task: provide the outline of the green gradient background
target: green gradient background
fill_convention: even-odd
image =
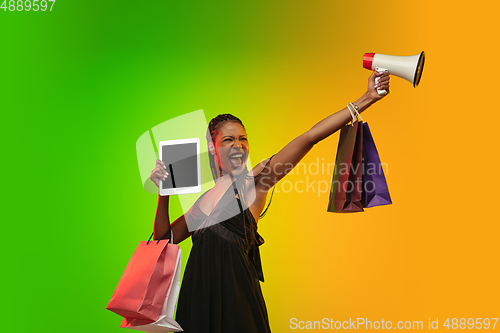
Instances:
[[[101,1],[73,2],[58,0],[52,12],[0,12],[2,39],[0,92],[2,113],[3,313],[5,331],[60,332],[119,332],[120,317],[104,309],[136,244],[151,233],[157,197],[142,190],[136,159],[135,142],[142,133],[167,119],[202,108],[210,118],[220,113],[234,113],[244,121],[250,139],[252,162],[267,158],[323,118],[361,96],[369,73],[360,66],[365,51],[408,56],[426,50],[427,60],[421,85],[417,90],[399,78],[391,79],[392,94],[362,115],[369,122],[383,161],[390,166],[387,177],[394,205],[370,209],[363,214],[343,215],[326,213],[328,196],[315,193],[277,193],[259,228],[267,243],[261,249],[266,280],[263,286],[273,332],[288,332],[290,317],[305,320],[368,318],[372,320],[414,320],[499,317],[498,216],[494,203],[498,200],[498,177],[494,177],[499,142],[495,129],[498,72],[491,58],[497,50],[495,20],[498,5],[478,0],[472,9],[450,1],[440,3],[387,1],[382,2],[300,1],[247,2]],[[334,161],[339,133],[315,146],[303,162]],[[171,205],[171,216],[182,214],[176,198]],[[321,174],[309,179],[331,181],[331,175]],[[288,175],[290,181],[306,180],[306,175]]]

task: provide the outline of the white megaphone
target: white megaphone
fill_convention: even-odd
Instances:
[[[400,77],[412,83],[415,88],[419,83],[422,75],[425,57],[424,51],[419,54],[411,56],[398,56],[373,53],[365,53],[363,57],[363,68],[370,70],[374,70],[378,72],[388,72],[393,75]],[[378,91],[379,95],[383,95],[388,92],[382,89]]]

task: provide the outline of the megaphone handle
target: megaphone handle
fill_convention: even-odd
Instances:
[[[375,70],[380,73],[388,73],[389,71],[389,70],[384,68],[378,67],[376,67]],[[387,94],[387,91],[384,89],[377,89],[377,91],[379,95],[383,95]],[[375,80],[376,84],[378,82],[379,78],[378,76]]]

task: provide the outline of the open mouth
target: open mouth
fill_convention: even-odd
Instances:
[[[231,164],[234,168],[238,168],[242,166],[244,162],[244,154],[240,152],[238,152],[229,155],[229,160]]]

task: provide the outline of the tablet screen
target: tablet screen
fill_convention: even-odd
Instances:
[[[185,143],[181,144],[165,145],[161,147],[162,151],[162,161],[164,162],[167,171],[169,175],[166,180],[162,182],[162,189],[169,189],[190,187],[194,186],[198,186],[199,182],[198,178],[197,161],[197,143]]]

